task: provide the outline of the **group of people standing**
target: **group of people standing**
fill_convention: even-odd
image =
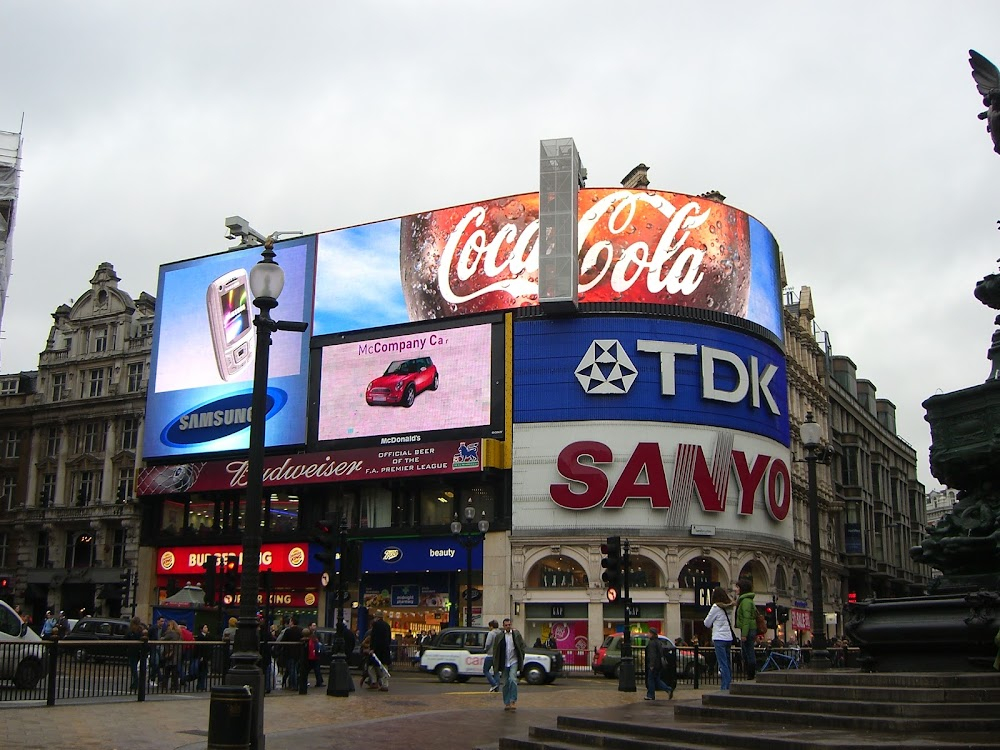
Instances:
[[[755,643],[757,632],[757,614],[751,582],[747,579],[740,579],[737,584],[737,598],[735,603],[721,586],[713,591],[712,606],[704,621],[705,626],[712,629],[712,639],[720,672],[720,686],[722,690],[729,690],[732,679],[732,671],[730,661],[730,649],[737,638],[728,612],[735,605],[735,624],[742,634],[741,652],[747,679],[753,679],[756,671]]]
[[[206,691],[211,657],[211,646],[206,643],[214,640],[207,624],[203,625],[196,636],[183,624],[160,617],[155,625],[147,626],[137,617],[132,617],[125,637],[126,641],[142,641],[145,637],[150,642],[149,659],[149,673],[150,685],[168,687],[172,690],[178,690],[181,684],[196,682],[196,690]],[[137,689],[140,671],[141,650],[136,646],[126,649],[132,679],[130,689]]]

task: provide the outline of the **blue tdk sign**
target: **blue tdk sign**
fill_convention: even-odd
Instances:
[[[620,317],[589,317],[520,322],[515,325],[514,354],[514,422],[539,422],[599,420],[637,420],[680,423],[736,429],[772,438],[787,446],[789,441],[787,378],[784,355],[774,345],[743,332],[711,325],[672,320]]]

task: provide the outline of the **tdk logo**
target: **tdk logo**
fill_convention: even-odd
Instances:
[[[575,370],[575,376],[587,394],[626,394],[637,377],[637,372],[631,360],[618,340],[601,339],[593,341]]]
[[[660,393],[664,396],[677,396],[677,357],[698,357],[700,366],[700,397],[706,400],[735,404],[748,399],[752,407],[759,408],[764,404],[773,415],[780,416],[781,412],[770,389],[771,383],[778,371],[778,367],[771,363],[761,364],[757,356],[751,354],[745,359],[733,351],[692,343],[636,339],[636,353],[658,355],[660,375]],[[593,341],[575,371],[575,376],[586,393],[593,395],[601,394],[626,395],[639,374],[636,368],[618,340],[601,339]],[[732,383],[731,388],[719,387],[720,380]],[[725,378],[716,377],[724,372]]]
[[[394,563],[399,562],[402,558],[403,554],[401,549],[397,547],[388,547],[383,550],[382,557],[382,561],[386,563]]]

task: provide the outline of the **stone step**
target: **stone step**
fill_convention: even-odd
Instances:
[[[897,702],[886,700],[876,700],[870,696],[869,700],[851,699],[825,699],[819,700],[814,697],[797,695],[767,695],[741,694],[720,692],[704,695],[702,705],[756,711],[768,711],[776,714],[817,712],[847,718],[876,716],[885,717],[940,718],[944,717],[954,719],[982,717],[986,710],[992,710],[992,705],[981,703]]]
[[[987,688],[960,687],[956,688],[930,687],[868,687],[853,685],[802,684],[779,683],[759,684],[752,681],[732,684],[730,693],[734,695],[759,695],[810,698],[814,700],[851,700],[910,703],[995,703],[998,699],[997,691]]]
[[[996,750],[995,734],[965,735],[961,738],[930,734],[920,736],[887,734],[875,734],[802,728],[748,726],[741,723],[717,723],[707,724],[676,722],[648,725],[578,717],[559,717],[557,727],[532,727],[527,737],[502,738],[498,750],[578,750],[597,747],[614,750],[706,750],[738,747],[742,750],[806,750],[811,747],[826,750],[856,750],[861,747],[874,750],[895,750],[902,747],[947,750],[953,748],[968,748],[972,750]]]
[[[824,685],[831,686],[843,685],[868,688],[891,687],[932,688],[974,688],[1000,690],[1000,672],[974,672],[952,673],[938,672],[886,673],[871,673],[854,670],[839,670],[814,671],[802,669],[798,670],[771,671],[758,673],[754,681],[758,684]]]
[[[899,716],[878,717],[872,716],[848,716],[823,712],[823,704],[813,703],[813,711],[791,710],[750,710],[745,707],[727,707],[715,705],[679,705],[674,708],[677,718],[716,721],[742,721],[752,723],[768,723],[777,722],[790,725],[858,731],[913,733],[936,732],[1000,732],[1000,716],[990,708],[982,707],[978,717],[950,718],[946,717],[930,718]]]

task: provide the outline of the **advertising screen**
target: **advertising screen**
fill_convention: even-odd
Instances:
[[[249,283],[250,270],[261,258],[260,246],[166,265],[160,269],[143,453],[149,459],[247,449],[249,440],[249,416],[256,351],[253,319],[256,314]],[[273,334],[269,357],[268,405],[266,439],[268,447],[305,443],[309,335],[280,331]],[[315,236],[284,241],[275,245],[276,260],[285,273],[285,284],[272,318],[308,322],[312,315],[312,298],[315,263]]]
[[[389,435],[413,435],[454,429],[489,428],[494,422],[494,323],[481,324],[370,338],[324,346],[321,352],[321,373],[317,438],[319,442]]]
[[[314,335],[538,305],[539,194],[530,193],[485,201],[319,234]],[[755,322],[782,339],[782,324],[777,244],[768,230],[754,218],[731,206],[704,198],[660,191],[590,188],[578,192],[579,302],[627,302],[690,307],[723,312]]]
[[[641,421],[703,425],[735,429],[765,436],[789,445],[788,392],[786,362],[780,350],[769,342],[732,328],[681,320],[619,316],[597,316],[559,319],[518,321],[514,326],[514,422],[540,422],[631,419]]]

